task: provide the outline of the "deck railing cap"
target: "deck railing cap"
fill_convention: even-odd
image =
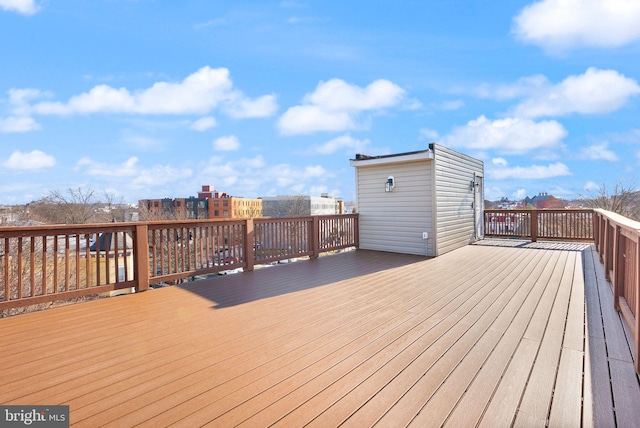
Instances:
[[[594,209],[594,211],[608,218],[617,224],[628,229],[632,229],[639,233],[640,233],[640,222],[630,219],[624,216],[617,213],[602,209]]]

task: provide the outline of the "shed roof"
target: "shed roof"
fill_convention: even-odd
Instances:
[[[375,156],[371,156],[363,154],[356,154],[355,159],[350,159],[350,166],[363,166],[379,164],[397,163],[433,159],[433,152],[430,148],[426,150],[416,151],[394,154]]]

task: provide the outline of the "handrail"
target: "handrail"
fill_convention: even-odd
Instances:
[[[129,288],[144,292],[151,284],[179,281],[187,277],[214,273],[237,268],[249,271],[256,265],[305,256],[316,258],[321,253],[359,245],[358,214],[222,220],[160,221],[75,225],[0,227],[0,310],[44,303]]]
[[[538,239],[547,240],[578,241],[593,241],[594,237],[593,230],[593,209],[549,209],[539,210],[535,209],[529,210],[484,210],[484,223],[485,237],[502,237],[530,239],[535,243]]]
[[[640,222],[632,220],[618,214],[601,209],[595,209],[594,222],[596,251],[598,251],[600,260],[604,266],[606,279],[611,282],[615,308],[621,313],[626,323],[634,334],[634,351],[636,372],[640,373]]]

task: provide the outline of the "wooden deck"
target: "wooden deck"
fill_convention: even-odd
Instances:
[[[625,331],[611,301],[611,293],[592,246],[581,244],[549,244],[491,240],[432,259],[362,250],[130,295],[94,301],[0,320],[0,404],[68,404],[73,426],[256,426],[430,426],[558,426],[637,426],[640,420],[640,392]]]

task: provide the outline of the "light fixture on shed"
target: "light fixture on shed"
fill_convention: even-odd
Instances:
[[[394,188],[395,184],[395,181],[393,176],[389,176],[385,183],[385,191],[388,192],[392,192]]]

